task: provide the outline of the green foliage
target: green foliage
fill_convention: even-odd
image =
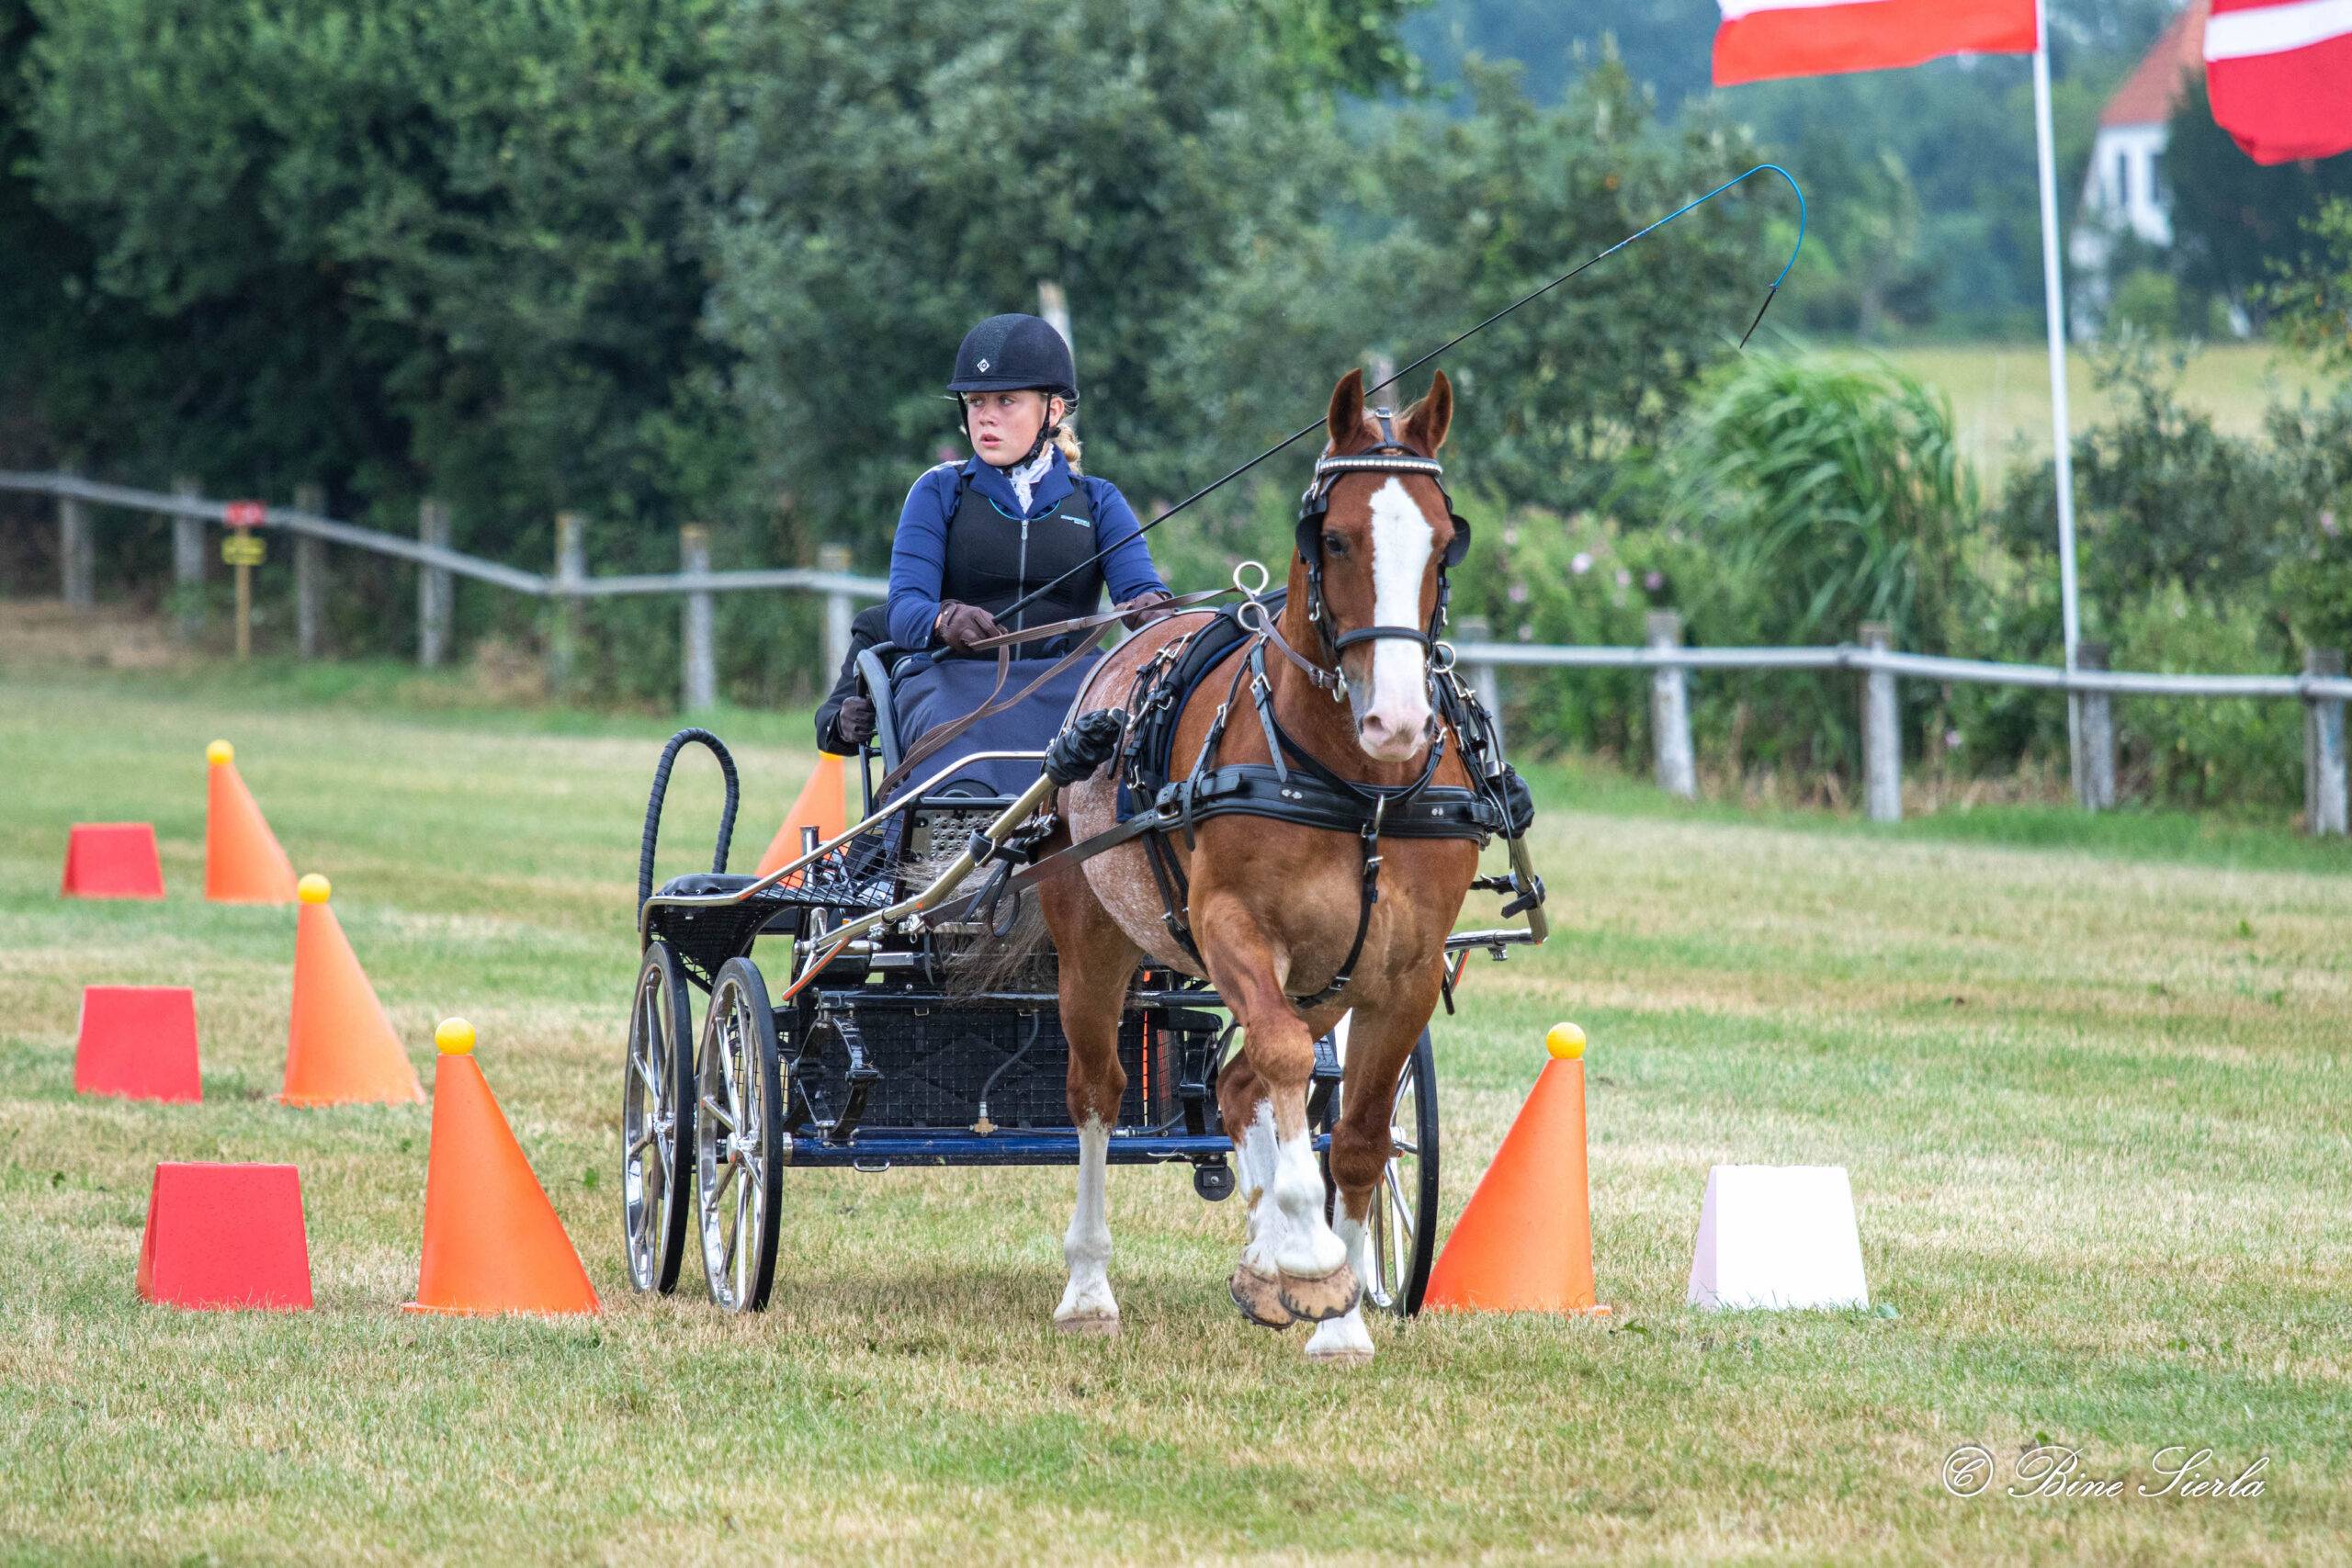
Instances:
[[[2269,585],[2270,597],[2298,648],[2352,649],[2352,388],[2346,388],[2324,404],[2306,398],[2294,404],[2273,405],[2265,430],[2285,501],[2282,551]]]
[[[2185,306],[2182,289],[2177,278],[2167,273],[2146,267],[2132,269],[2117,281],[2109,308],[2109,322],[2113,327],[2130,330],[2154,340],[2170,340],[2183,330]]]
[[[1769,641],[1793,643],[1848,641],[1863,621],[1887,623],[1901,647],[1949,647],[1953,625],[1960,543],[1974,525],[1979,505],[1973,478],[1958,456],[1947,401],[1893,368],[1841,367],[1752,353],[1727,367],[1691,411],[1679,489],[1701,536],[1757,594],[1757,628]]]
[[[1776,316],[1822,330],[2024,331],[2039,324],[2041,293],[2029,62],[2007,56],[1934,62],[1917,69],[1753,85],[1711,93],[1708,40],[1721,13],[1713,0],[1442,0],[1404,28],[1438,84],[1465,79],[1475,56],[1525,62],[1530,93],[1539,103],[1563,99],[1593,60],[1613,51],[1669,115],[1736,118],[1770,156],[1794,169],[1812,202],[1822,254],[1810,254]],[[2168,0],[2086,0],[2052,17],[2054,102],[2061,190],[2079,190],[2100,106],[2169,17]],[[1884,175],[1890,162],[1904,171],[1904,184],[1890,188]]]
[[[1513,73],[1473,71],[1478,113],[1462,121],[1409,114],[1394,126],[1373,169],[1397,223],[1361,279],[1360,297],[1379,305],[1367,322],[1399,360],[1449,336],[1758,162],[1747,138],[1702,115],[1672,132],[1658,125],[1641,90],[1616,61],[1603,60],[1556,110],[1539,109],[1519,91]],[[1785,258],[1769,231],[1790,209],[1787,189],[1767,175],[1729,192],[1577,279],[1574,285],[1490,328],[1447,366],[1461,390],[1455,438],[1477,456],[1477,482],[1510,501],[1569,509],[1596,504],[1609,491],[1618,457],[1659,445],[1697,376],[1731,349]]]
[[[1261,36],[1300,93],[1331,89],[1364,93],[1388,86],[1410,86],[1419,83],[1418,62],[1396,33],[1401,19],[1426,4],[1428,0],[1248,0]]]
[[[2301,713],[2299,704],[2265,700],[2132,697],[2116,701],[2120,786],[2131,796],[2196,807],[2293,804],[2301,798]],[[2217,606],[2176,582],[2158,587],[2118,614],[2113,655],[2117,667],[2142,671],[2203,673],[2274,671],[2280,666],[2272,629],[2254,605],[2241,603]]]
[[[1237,49],[1213,1],[985,0],[955,7],[967,46],[945,73],[936,49],[938,0],[745,5],[736,21],[733,69],[706,104],[700,156],[710,173],[714,271],[708,328],[739,359],[732,386],[758,455],[757,483],[785,501],[795,532],[852,542],[868,564],[879,563],[908,483],[925,461],[966,454],[943,388],[954,345],[971,322],[996,310],[1035,310],[1040,280],[1061,283],[1069,300],[1082,393],[1080,427],[1123,485],[1135,484],[1140,458],[1199,432],[1158,424],[1170,400],[1156,386],[1174,325],[1242,257],[1259,228],[1308,220],[1292,175],[1310,139],[1283,111],[1283,84],[1261,51]],[[1292,406],[1315,407],[1326,389],[1295,376]]]
[[[2352,197],[2352,160],[2344,157],[2265,166],[2254,164],[2214,120],[2202,74],[2190,80],[2170,119],[2162,164],[2163,183],[2171,195],[2172,264],[2184,283],[2257,314],[2267,308],[2266,286],[2280,265],[2300,269],[2327,234],[2306,227],[2328,201]]]
[[[390,10],[322,1],[187,13],[161,0],[39,1],[31,57],[40,193],[94,245],[90,288],[140,328],[112,358],[117,424],[98,427],[119,460],[182,469],[235,489],[319,477],[387,503],[430,489],[454,503],[460,542],[512,552],[560,505],[635,513],[677,489],[656,432],[676,380],[698,364],[695,226],[685,160],[685,84],[710,67],[719,41],[718,0],[682,6],[642,0],[428,0]]]
[[[2273,263],[2278,278],[2262,291],[2262,299],[2275,313],[2271,325],[2281,341],[2310,355],[2331,372],[2352,375],[2352,197],[2332,197],[2304,223],[2310,244],[2293,265]]]
[[[1673,460],[1675,504],[1732,586],[1724,625],[1693,627],[1711,640],[1792,645],[1849,642],[1865,622],[1887,625],[1897,648],[1952,647],[1959,613],[1962,545],[1977,525],[1979,504],[1973,475],[1958,457],[1948,402],[1900,372],[1786,359],[1753,352],[1725,367],[1693,406]],[[1850,682],[1774,677],[1777,709],[1764,750],[1815,768],[1842,769],[1857,746]]]
[[[2161,355],[2149,343],[2128,333],[2094,361],[2098,386],[2120,394],[2124,410],[2115,422],[2075,436],[2074,446],[2077,529],[2087,619],[2096,637],[2098,606],[2138,603],[2176,583],[2192,595],[2215,604],[2265,579],[2279,556],[2288,502],[2278,469],[2257,442],[2221,434],[2209,415],[2186,406],[2177,395],[2182,355]],[[2012,549],[2046,547],[2056,536],[2052,467],[2046,463],[2013,470],[1999,513],[1999,526]]]

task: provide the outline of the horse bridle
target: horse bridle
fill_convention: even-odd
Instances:
[[[1379,426],[1380,441],[1360,453],[1319,457],[1299,507],[1295,536],[1297,551],[1306,568],[1309,613],[1336,678],[1330,689],[1336,700],[1346,699],[1346,678],[1338,669],[1340,655],[1351,646],[1383,638],[1410,639],[1433,655],[1447,621],[1450,589],[1446,571],[1464,559],[1471,537],[1471,525],[1455,509],[1442,479],[1443,468],[1434,457],[1416,453],[1396,436],[1394,410],[1376,408],[1369,411]],[[1454,532],[1439,559],[1437,603],[1426,627],[1377,624],[1341,633],[1332,626],[1323,582],[1322,541],[1330,492],[1338,479],[1358,472],[1419,476],[1433,479],[1445,502]]]

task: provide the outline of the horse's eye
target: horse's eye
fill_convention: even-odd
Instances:
[[[1326,534],[1322,539],[1324,553],[1329,557],[1336,558],[1344,558],[1347,553],[1347,543],[1343,537]]]

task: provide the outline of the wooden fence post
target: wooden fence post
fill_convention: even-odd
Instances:
[[[1871,668],[1865,671],[1862,699],[1862,734],[1866,814],[1871,821],[1898,822],[1902,818],[1901,778],[1901,740],[1896,681],[1892,671]],[[1861,645],[1871,652],[1889,652],[1892,631],[1883,623],[1866,623],[1859,629]]]
[[[1690,728],[1687,687],[1688,669],[1678,665],[1661,665],[1652,671],[1652,717],[1657,783],[1662,790],[1684,799],[1696,798],[1695,763]],[[1647,644],[1652,649],[1671,650],[1682,646],[1682,618],[1674,612],[1650,612],[1646,617]]]
[[[2101,690],[2080,692],[2079,720],[2083,771],[2077,782],[2080,805],[2091,811],[2112,809],[2117,802],[2116,770],[2116,745],[2111,693]],[[2107,643],[2085,641],[2077,645],[2077,669],[2103,672],[2109,669],[2110,649]]]
[[[95,544],[87,503],[78,497],[62,495],[58,501],[62,603],[73,609],[89,609],[95,605]],[[80,477],[78,467],[66,469],[70,477]]]
[[[816,683],[819,691],[828,690],[849,655],[854,606],[850,594],[837,591],[827,591],[824,634],[824,666]],[[852,567],[852,555],[848,547],[836,544],[820,545],[818,553],[818,565],[823,571],[846,573]]]
[[[175,515],[173,520],[175,604],[177,633],[185,640],[192,640],[200,633],[205,618],[203,590],[205,576],[204,533],[202,522],[198,518]],[[183,477],[173,479],[174,495],[190,500],[201,494],[198,481]]]
[[[447,569],[426,565],[420,568],[418,582],[419,640],[418,654],[420,667],[434,668],[444,662],[449,651],[454,604],[454,578]],[[450,545],[450,517],[447,505],[428,497],[419,503],[419,540],[427,546],[447,550]]]
[[[2307,829],[2315,836],[2341,836],[2352,829],[2352,801],[2347,801],[2347,765],[2345,700],[2340,697],[2311,697],[2305,701],[2306,812]],[[2346,657],[2342,649],[2307,649],[2305,655],[2304,674],[2316,678],[2342,678],[2346,671]]]
[[[707,589],[689,589],[684,592],[682,620],[683,657],[683,705],[688,713],[707,710],[716,704],[716,684],[713,595]],[[708,527],[691,524],[680,529],[681,568],[688,575],[707,574],[711,569]]]
[[[295,536],[294,545],[297,648],[300,658],[319,658],[322,648],[326,566],[324,541],[308,534]],[[307,481],[295,487],[295,510],[315,515],[323,515],[326,504],[324,485],[317,481]]]
[[[1498,667],[1492,663],[1477,662],[1469,666],[1470,682],[1479,703],[1490,716],[1498,746],[1507,753]],[[1490,640],[1492,634],[1491,625],[1485,616],[1467,616],[1461,621],[1462,639],[1465,642],[1481,642]]]
[[[549,651],[550,688],[558,697],[570,695],[573,683],[582,611],[577,585],[585,576],[583,525],[578,513],[560,513],[556,519],[555,623]]]

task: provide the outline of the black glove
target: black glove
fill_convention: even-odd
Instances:
[[[973,643],[1002,634],[1005,629],[989,613],[976,606],[952,600],[944,602],[934,620],[933,636],[948,648],[958,652],[969,652]]]
[[[1175,613],[1172,609],[1159,608],[1174,597],[1168,590],[1147,590],[1132,599],[1114,604],[1114,610],[1127,612],[1123,617],[1123,623],[1128,630],[1136,630]]]
[[[862,694],[844,698],[837,709],[833,726],[836,736],[847,747],[854,748],[871,739],[875,732],[876,713],[873,703]]]

